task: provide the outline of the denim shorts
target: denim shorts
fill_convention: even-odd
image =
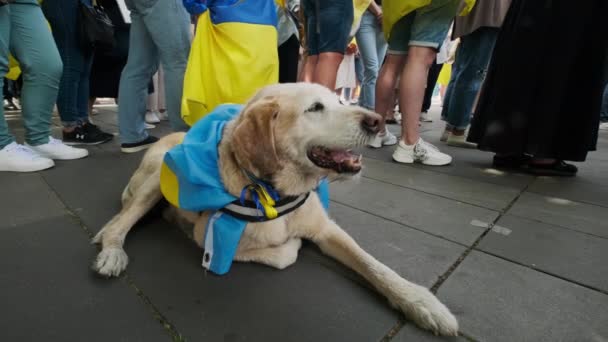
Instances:
[[[349,37],[354,18],[354,10],[352,0],[301,0],[304,10],[306,25],[306,33],[308,52],[309,55],[316,55],[327,52],[335,52],[344,54],[349,41]]]
[[[388,53],[393,54],[407,54],[409,46],[431,47],[438,50],[446,37],[452,22],[457,12],[460,0],[432,0],[431,4],[416,10],[403,17],[393,26],[388,42]]]

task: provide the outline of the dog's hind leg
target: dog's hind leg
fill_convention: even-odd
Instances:
[[[126,267],[128,263],[128,257],[123,248],[125,237],[138,220],[142,217],[161,199],[162,195],[160,189],[160,175],[158,171],[150,175],[125,204],[120,212],[102,228],[102,229],[93,239],[94,243],[102,242],[102,250],[98,255],[93,264],[93,269],[103,276],[118,276]]]
[[[297,213],[298,217],[295,221],[299,225],[293,230],[298,231],[318,245],[324,253],[338,260],[358,273],[368,281],[382,294],[387,298],[392,305],[398,308],[409,318],[421,327],[442,335],[458,335],[458,323],[447,307],[440,302],[428,289],[408,281],[364,251],[353,239],[334,222],[327,217],[318,200],[311,200]]]
[[[291,238],[282,245],[270,247],[246,250],[244,251],[238,251],[234,259],[235,261],[246,262],[255,262],[267,265],[279,269],[283,269],[291,265],[296,262],[299,250],[301,246],[301,239],[297,238]]]

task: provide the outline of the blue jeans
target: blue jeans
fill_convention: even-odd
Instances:
[[[602,100],[602,104],[600,114],[600,122],[608,122],[608,83],[604,88],[604,90]]]
[[[483,27],[476,30],[471,34],[461,37],[461,42],[457,51],[455,61],[452,67],[452,73],[445,96],[442,112],[442,118],[450,127],[460,130],[466,129],[470,121],[472,111],[472,107],[478,92],[485,77],[489,63],[499,30],[498,28]]]
[[[358,45],[364,68],[363,77],[361,84],[361,93],[359,103],[360,106],[373,110],[375,107],[375,90],[379,69],[385,57],[387,46],[380,23],[376,17],[371,12],[367,11],[362,16],[360,27],[356,35]]]
[[[127,5],[131,11],[132,22],[130,32],[129,54],[127,63],[122,73],[119,88],[118,113],[120,134],[122,143],[135,143],[145,140],[148,135],[145,129],[146,100],[148,93],[148,85],[150,80],[156,72],[160,62],[163,68],[167,110],[172,129],[178,131],[186,131],[188,127],[181,118],[181,105],[184,75],[186,70],[191,40],[190,31],[190,17],[182,5],[182,0],[161,0],[157,1],[143,0],[127,0]]]
[[[82,46],[79,36],[79,26],[78,22],[80,1],[90,4],[90,0],[45,0],[41,5],[44,13],[52,28],[53,35],[64,66],[57,99],[57,106],[62,123],[64,127],[73,127],[89,121],[88,120],[89,79],[93,57],[93,50]]]
[[[53,107],[57,97],[57,91],[62,71],[62,63],[58,52],[41,10],[36,2],[26,4],[22,3],[14,3],[0,7],[0,77],[4,77],[8,71],[8,58],[9,50],[19,62],[23,73],[23,84],[21,98],[22,116],[26,132],[25,141],[30,145],[35,146],[48,143],[51,132],[51,119]],[[0,150],[14,141],[14,137],[9,134],[7,124],[5,120],[3,106],[0,106]]]

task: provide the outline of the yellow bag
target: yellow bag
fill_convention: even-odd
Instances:
[[[273,0],[241,0],[233,5],[212,7],[199,16],[196,33],[191,49],[184,81],[182,104],[182,117],[187,124],[192,125],[220,104],[229,103],[243,104],[262,87],[278,82],[278,62],[276,20],[276,6]]]
[[[5,77],[12,80],[16,80],[20,77],[21,71],[18,62],[15,60],[13,56],[9,54],[9,70]]]
[[[383,31],[386,39],[388,42],[392,28],[396,22],[406,15],[416,10],[417,9],[431,4],[432,0],[386,0],[382,2],[383,16]],[[465,6],[459,15],[460,16],[466,15],[470,12],[474,5],[476,0],[465,0]]]

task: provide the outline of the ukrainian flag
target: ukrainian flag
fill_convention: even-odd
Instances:
[[[184,88],[182,102],[182,116],[185,122],[192,125],[220,104],[233,103],[243,104],[262,87],[278,82],[277,21],[275,0],[217,0],[208,2],[197,22],[196,34],[192,45],[184,81]]]

